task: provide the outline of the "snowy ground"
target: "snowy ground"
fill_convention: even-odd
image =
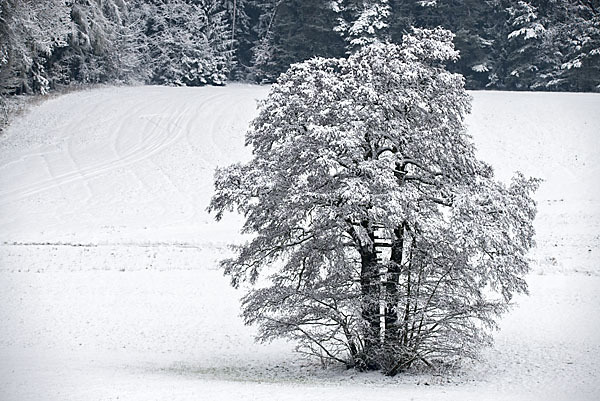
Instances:
[[[594,400],[600,398],[600,187],[600,99],[599,95],[476,92],[469,124],[482,158],[492,163],[503,180],[516,170],[545,179],[536,197],[539,203],[537,248],[533,253],[534,271],[530,277],[531,297],[520,297],[514,310],[505,317],[494,348],[485,351],[481,362],[469,364],[459,373],[402,376],[392,379],[333,368],[325,370],[293,353],[292,345],[282,342],[266,345],[252,343],[253,328],[244,327],[239,318],[238,292],[230,288],[215,263],[227,252],[226,243],[238,240],[239,218],[231,217],[216,225],[206,213],[214,167],[249,158],[242,139],[246,125],[255,113],[255,99],[265,97],[268,88],[233,84],[224,88],[110,88],[74,93],[47,101],[13,123],[0,140],[0,400],[155,400],[270,399],[385,400],[390,399],[480,400],[485,399]]]

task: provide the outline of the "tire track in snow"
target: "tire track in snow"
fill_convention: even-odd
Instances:
[[[205,209],[212,191],[214,167],[247,160],[250,153],[243,145],[243,134],[256,112],[256,100],[266,95],[268,88],[233,84],[223,88],[172,88],[162,87],[112,88],[94,91],[96,95],[84,101],[79,93],[70,94],[34,108],[31,113],[15,121],[0,144],[0,238],[11,241],[38,241],[91,242],[121,241],[128,242],[174,240],[188,242],[232,238],[236,234],[226,229],[211,229],[212,218]],[[45,169],[43,155],[47,155],[54,177]]]
[[[140,146],[134,149],[133,151],[118,158],[104,162],[96,163],[81,167],[80,163],[74,162],[79,166],[72,171],[56,175],[50,174],[51,178],[43,180],[21,187],[8,191],[0,191],[0,204],[4,204],[13,201],[17,200],[76,181],[80,180],[84,180],[103,173],[126,166],[150,156],[173,141],[167,141],[165,137],[155,134],[156,129],[153,129],[148,137],[143,140]],[[158,130],[159,134],[163,132],[168,134],[167,130]],[[46,161],[46,154],[41,155]]]
[[[192,107],[200,109],[222,95],[218,94],[202,98],[200,103],[185,106],[182,110],[173,116],[170,112],[176,105],[170,105],[168,113],[160,113],[159,116],[165,116],[165,122],[158,122],[144,116],[140,111],[146,109],[148,105],[138,105],[133,109],[121,111],[119,116],[114,117],[120,119],[119,128],[113,131],[111,146],[117,153],[114,159],[84,165],[73,159],[77,167],[70,171],[59,174],[49,174],[50,178],[45,179],[7,190],[0,190],[0,205],[20,200],[39,193],[53,189],[72,182],[88,180],[93,177],[119,169],[148,158],[167,148],[178,140],[186,131],[190,129],[185,118]],[[147,121],[139,128],[146,134],[138,145],[122,153],[117,149],[118,132],[127,132],[125,125],[133,123],[136,117]],[[46,156],[49,152],[36,152],[29,155],[24,155],[18,160],[24,160],[31,156],[41,156],[46,162]]]

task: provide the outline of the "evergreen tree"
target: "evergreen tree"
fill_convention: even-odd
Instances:
[[[523,0],[513,2],[507,9],[509,17],[507,23],[509,30],[507,37],[508,41],[507,46],[507,54],[505,76],[505,83],[507,88],[514,89],[528,89],[534,87],[539,71],[545,67],[538,64],[542,60],[538,57],[543,51],[541,48],[546,29],[542,24],[539,17],[537,8],[528,2]]]
[[[548,11],[552,22],[548,28],[545,42],[546,46],[545,58],[551,60],[553,68],[545,71],[541,75],[547,89],[586,91],[600,91],[600,1],[596,0],[581,1],[553,0],[554,6]]]
[[[138,59],[131,34],[127,29],[126,21],[128,11],[126,3],[122,0],[91,1],[85,0],[73,0],[71,7],[71,17],[73,24],[73,29],[69,37],[69,45],[55,56],[66,72],[64,83],[76,82],[89,83],[107,82],[116,80],[127,81],[137,67]]]
[[[243,79],[249,74],[252,61],[252,54],[251,49],[257,41],[257,34],[255,27],[258,17],[258,12],[252,0],[225,0],[224,10],[226,11],[227,21],[228,26],[233,30],[232,37],[233,43],[231,44],[234,51],[232,55],[233,62],[231,66],[233,79]]]
[[[596,1],[551,0],[547,1],[537,0],[528,1],[506,1],[504,5],[507,11],[506,28],[506,39],[502,55],[499,59],[503,68],[501,74],[503,83],[500,87],[511,89],[538,90],[536,89],[597,91],[600,83],[600,21],[597,10],[600,3]]]
[[[274,61],[273,26],[276,17],[282,0],[250,0],[250,4],[254,8],[256,17],[252,26],[252,32],[255,37],[255,39],[249,50],[251,56],[250,61],[248,77],[252,80],[259,82],[273,82],[277,79],[276,64]]]
[[[223,85],[226,81],[233,64],[235,51],[234,46],[232,32],[227,10],[222,7],[221,1],[217,0],[204,0],[199,3],[203,9],[207,19],[206,29],[204,35],[208,43],[208,49],[204,63],[203,71],[212,71],[208,83],[216,85]]]
[[[390,14],[390,7],[387,0],[335,0],[331,3],[338,14],[338,24],[334,29],[342,35],[346,41],[349,50],[351,51],[379,40],[388,40],[387,28],[389,27],[388,21]]]
[[[216,171],[215,192],[209,208],[219,220],[224,212],[235,209],[245,217],[243,232],[254,235],[252,240],[238,248],[236,256],[221,263],[235,286],[246,281],[254,283],[261,274],[268,274],[272,283],[251,290],[243,300],[243,315],[247,323],[259,323],[259,339],[266,340],[284,336],[297,340],[302,351],[363,369],[380,369],[391,376],[417,363],[431,364],[433,360],[474,356],[479,346],[490,340],[483,327],[494,326],[496,317],[504,311],[513,294],[526,291],[527,251],[532,245],[535,204],[530,196],[538,182],[517,175],[510,186],[495,181],[491,167],[475,158],[475,148],[466,133],[463,120],[470,107],[461,76],[447,72],[443,63],[457,58],[449,31],[417,29],[399,45],[376,43],[358,50],[347,59],[316,58],[292,66],[273,86],[245,140],[253,149],[253,159],[245,164],[237,164]],[[386,248],[392,250],[386,258],[379,253]]]
[[[455,63],[448,66],[451,70],[463,74],[467,81],[467,88],[481,88],[494,85],[498,80],[499,73],[497,64],[505,39],[504,29],[505,11],[499,0],[436,0],[426,1],[404,0],[391,0],[392,15],[390,19],[392,23],[390,29],[393,41],[397,42],[401,40],[402,35],[409,31],[411,26],[430,28],[441,26],[455,33],[455,46],[460,52],[462,58]]]
[[[467,88],[476,89],[495,87],[501,70],[500,60],[505,40],[504,27],[504,22],[506,18],[506,11],[502,7],[499,0],[484,0],[482,1],[464,1],[462,7],[456,6],[456,10],[460,10],[457,15],[452,16],[453,23],[446,25],[456,34],[455,45],[460,52],[461,57],[454,66],[448,66],[452,71],[459,72],[465,76]],[[444,12],[447,16],[453,9],[447,8]]]
[[[189,0],[156,0],[155,2],[140,5],[142,12],[141,18],[145,23],[145,33],[148,39],[150,56],[151,82],[162,84],[170,84],[195,86],[209,84],[222,85],[226,81],[232,57],[231,31],[228,24],[225,10],[221,8],[216,0],[193,1]]]
[[[265,82],[272,82],[292,64],[316,56],[335,57],[342,56],[344,52],[344,42],[333,30],[337,16],[332,8],[330,0],[263,0],[258,2],[260,8],[264,10],[259,25],[259,38],[254,50],[254,73],[257,80]]]

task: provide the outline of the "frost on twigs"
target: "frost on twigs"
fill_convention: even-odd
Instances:
[[[475,356],[479,347],[490,342],[489,330],[515,293],[526,292],[527,251],[533,244],[533,221],[536,209],[531,196],[538,181],[517,175],[509,186],[495,180],[490,166],[476,159],[474,145],[465,132],[464,118],[470,109],[470,99],[465,90],[462,76],[445,71],[444,63],[457,57],[449,31],[416,29],[399,45],[377,43],[364,47],[347,59],[313,59],[292,66],[271,89],[245,139],[253,149],[253,160],[216,171],[215,193],[209,208],[219,219],[224,211],[235,210],[245,217],[244,231],[254,238],[238,248],[236,256],[221,263],[234,284],[253,283],[269,267],[269,284],[254,288],[243,298],[243,315],[247,324],[258,324],[260,341],[283,337],[296,340],[300,351],[362,370],[378,369],[391,376],[418,364],[430,365]]]

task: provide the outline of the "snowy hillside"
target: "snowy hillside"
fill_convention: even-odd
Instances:
[[[600,395],[600,216],[600,112],[600,96],[589,94],[475,92],[469,130],[478,147],[480,157],[494,166],[500,179],[508,180],[515,169],[544,180],[536,197],[539,207],[530,298],[518,298],[518,306],[504,319],[494,349],[487,350],[482,361],[465,367],[459,375],[412,375],[392,379],[333,368],[326,371],[292,353],[292,345],[282,342],[266,345],[252,343],[253,328],[244,327],[238,316],[240,292],[231,289],[215,263],[227,252],[226,244],[239,240],[240,217],[230,216],[217,225],[205,210],[211,195],[213,168],[249,158],[250,153],[243,145],[245,127],[256,112],[256,100],[265,97],[269,88],[237,84],[221,88],[171,88],[163,87],[107,88],[69,94],[46,101],[15,122],[0,139],[0,358],[0,400],[149,400],[213,399],[226,393],[230,399],[509,399],[597,399]]]

